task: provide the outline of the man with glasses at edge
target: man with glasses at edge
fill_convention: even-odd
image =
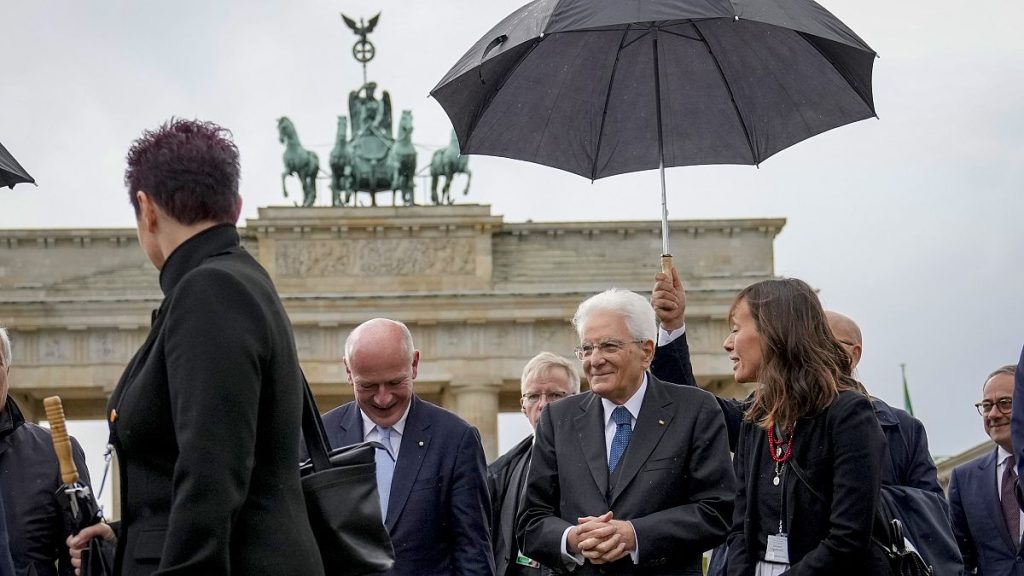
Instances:
[[[984,429],[997,446],[990,453],[955,468],[952,472],[949,487],[949,499],[954,533],[963,556],[966,572],[990,575],[1024,575],[1024,558],[1021,554],[1021,539],[1024,516],[1021,512],[1015,496],[1016,475],[1010,424],[1013,401],[1015,365],[1006,365],[989,374],[983,387],[983,400],[975,405],[983,420]]]

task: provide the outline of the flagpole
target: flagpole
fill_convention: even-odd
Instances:
[[[912,416],[914,415],[913,409],[908,386],[906,374],[906,363],[900,363],[901,370],[904,401],[904,410]]]

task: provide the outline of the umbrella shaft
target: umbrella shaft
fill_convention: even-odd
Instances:
[[[662,228],[662,243],[663,247],[662,254],[667,255],[671,254],[669,246],[669,239],[668,216],[666,192],[666,186],[664,162],[662,160],[659,166],[661,185]]]

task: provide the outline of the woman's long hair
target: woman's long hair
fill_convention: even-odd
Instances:
[[[776,424],[784,426],[794,425],[799,418],[816,414],[828,407],[841,390],[856,390],[864,393],[863,387],[851,377],[851,360],[834,336],[815,292],[804,282],[798,279],[765,280],[749,286],[739,293],[732,306],[730,318],[739,302],[746,301],[760,337],[762,361],[756,380],[761,384],[745,417],[765,429]]]

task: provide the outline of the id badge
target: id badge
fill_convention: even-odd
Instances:
[[[535,568],[540,568],[540,563],[527,557],[518,551],[516,559],[516,564],[528,567]]]
[[[765,560],[769,562],[774,562],[778,563],[789,564],[788,547],[788,539],[786,535],[781,533],[767,536],[767,544],[765,554]]]

